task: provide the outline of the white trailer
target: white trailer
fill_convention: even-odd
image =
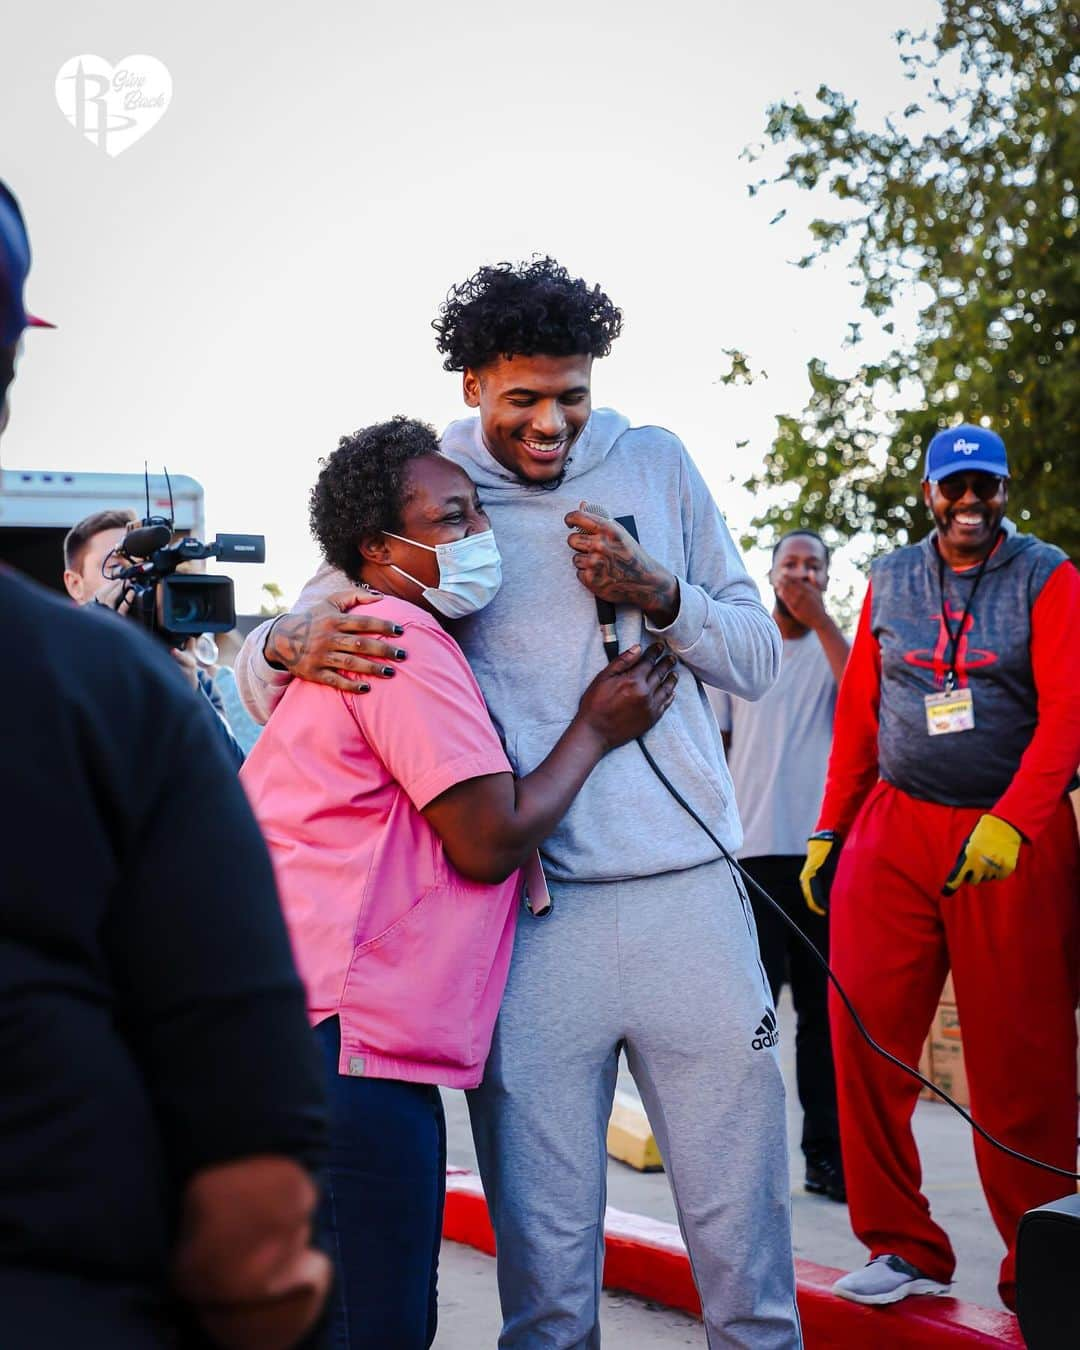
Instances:
[[[130,508],[141,518],[146,514],[169,517],[170,511],[169,486],[163,474],[149,475],[149,513],[145,477],[138,473],[98,473],[5,469],[0,470],[0,559],[43,584],[63,591],[63,540],[70,527],[90,514],[103,510]],[[205,539],[204,494],[201,484],[185,475],[171,475],[173,522],[178,533]]]

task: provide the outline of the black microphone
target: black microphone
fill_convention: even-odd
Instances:
[[[596,597],[597,614],[605,653],[610,662],[620,653],[616,628],[616,609],[612,602]],[[637,542],[638,538],[635,518],[631,515],[615,518],[617,523],[626,529]],[[605,507],[594,504],[586,503],[584,509],[592,515],[608,520],[613,519]]]
[[[165,522],[154,522],[128,531],[121,542],[119,550],[129,557],[140,558],[147,558],[160,549],[168,546],[172,537],[171,527]]]

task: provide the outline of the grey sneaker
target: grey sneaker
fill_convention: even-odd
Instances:
[[[833,1292],[840,1297],[859,1303],[877,1305],[891,1304],[912,1295],[948,1295],[950,1285],[931,1279],[898,1255],[882,1255],[874,1259],[861,1269],[844,1276],[833,1285]]]

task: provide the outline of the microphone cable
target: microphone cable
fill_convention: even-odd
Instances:
[[[734,881],[736,872],[766,901],[798,938],[822,968],[842,1001],[858,1032],[874,1052],[930,1090],[960,1115],[983,1140],[1011,1158],[1072,1181],[1080,1181],[1080,1174],[1027,1155],[998,1140],[973,1118],[968,1111],[918,1070],[907,1064],[880,1045],[867,1030],[846,992],[833,972],[828,961],[817,949],[813,942],[775,899],[744,869],[662,771],[646,745],[642,736],[636,742],[652,772],[678,804],[698,825],[717,848],[728,865]]]

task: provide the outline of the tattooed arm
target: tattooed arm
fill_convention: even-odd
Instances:
[[[582,510],[568,513],[565,521],[572,531],[568,539],[579,580],[599,598],[639,607],[644,613],[646,638],[661,640],[702,683],[751,701],[761,697],[774,682],[778,673],[782,646],[779,631],[760,598],[709,489],[679,440],[671,436],[655,449],[671,457],[672,491],[665,497],[666,507],[681,523],[682,545],[665,553],[662,563],[644,551],[615,523]]]
[[[261,724],[267,721],[294,676],[358,692],[368,692],[371,678],[387,678],[393,674],[393,663],[406,655],[394,640],[401,633],[397,626],[382,619],[364,616],[362,609],[347,612],[351,605],[380,599],[376,593],[349,587],[348,579],[325,564],[305,587],[292,611],[262,624],[249,634],[233,666],[239,694],[250,715]]]
[[[597,597],[615,604],[629,604],[641,610],[655,628],[665,628],[673,622],[679,610],[679,584],[675,575],[650,556],[628,532],[614,520],[599,517],[582,508],[565,516],[565,523],[574,531],[568,538],[579,580]]]
[[[386,662],[404,659],[406,652],[395,644],[380,639],[400,636],[404,631],[401,626],[383,619],[368,617],[353,608],[357,604],[372,603],[384,598],[376,592],[354,588],[332,594],[306,612],[290,613],[277,618],[265,639],[263,651],[267,663],[274,669],[351,692],[368,693],[370,677],[391,677],[395,670]]]

